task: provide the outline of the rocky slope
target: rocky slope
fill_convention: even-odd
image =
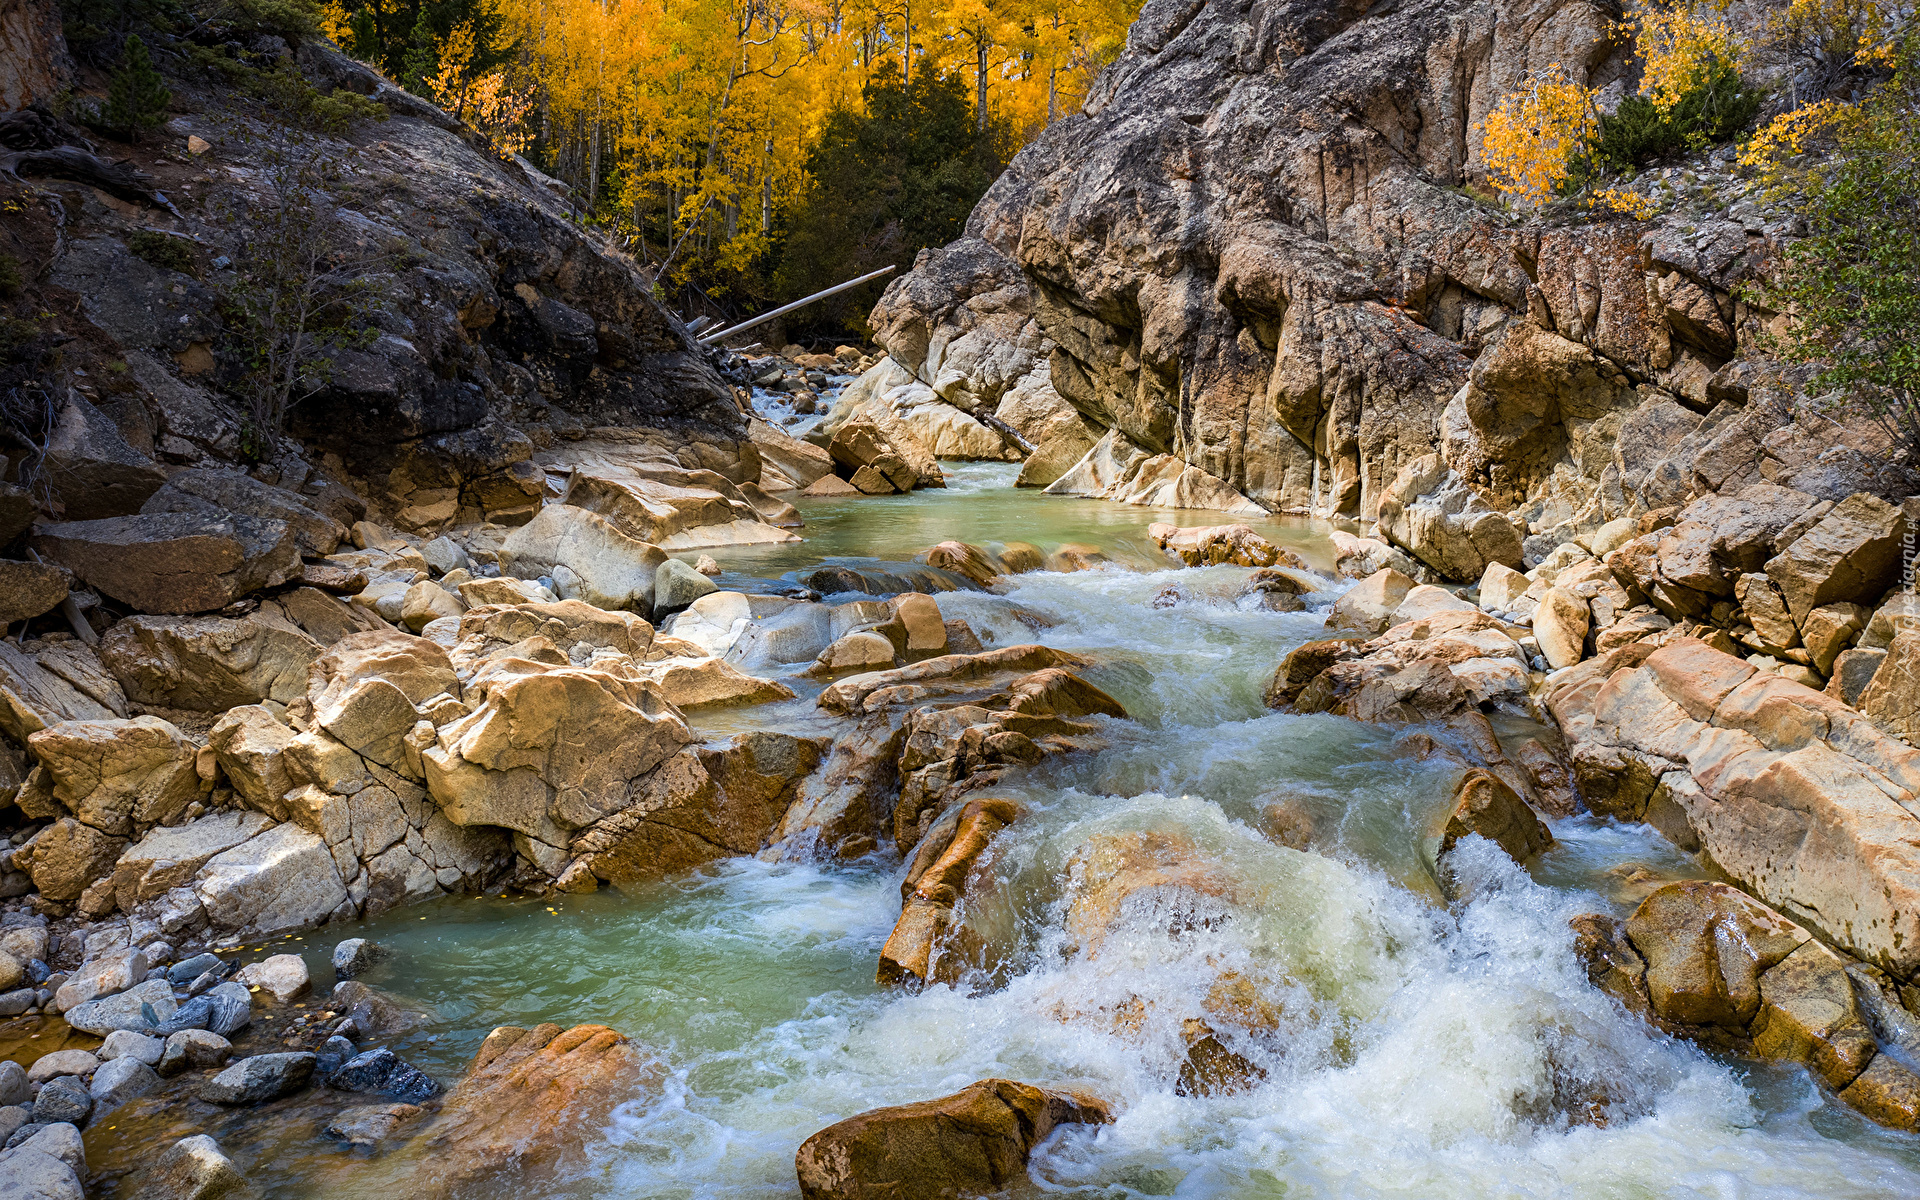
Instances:
[[[1632,82],[1633,61],[1602,10],[1580,2],[1525,5],[1448,0],[1388,6],[1153,0],[1081,115],[1059,122],[1021,154],[978,206],[961,241],[924,254],[885,294],[871,321],[897,366],[963,411],[1020,423],[1038,407],[1056,415],[1037,484],[1132,502],[1295,512],[1373,522],[1449,580],[1474,581],[1489,555],[1517,569],[1604,522],[1765,480],[1835,501],[1862,490],[1895,502],[1913,486],[1876,431],[1799,416],[1791,383],[1759,356],[1756,340],[1774,318],[1734,296],[1776,254],[1791,225],[1732,173],[1730,147],[1640,181],[1662,209],[1654,219],[1522,218],[1477,199],[1480,121],[1529,72],[1558,61],[1615,104]],[[1412,528],[1389,518],[1412,505],[1432,511]]]

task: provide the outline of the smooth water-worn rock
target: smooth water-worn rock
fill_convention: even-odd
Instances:
[[[157,1073],[163,1077],[170,1077],[188,1070],[223,1065],[231,1055],[231,1044],[225,1037],[203,1029],[191,1029],[172,1033],[165,1040],[162,1055],[156,1066]]]
[[[239,1060],[201,1086],[199,1096],[220,1105],[249,1105],[275,1099],[303,1088],[311,1077],[315,1066],[315,1055],[305,1052],[258,1054]]]
[[[796,1154],[796,1169],[802,1195],[811,1200],[933,1200],[943,1196],[996,1192],[1025,1180],[1025,1164],[1034,1147],[1062,1124],[1106,1124],[1113,1119],[1105,1103],[1083,1093],[1051,1091],[1013,1080],[984,1080],[948,1097],[861,1113],[810,1136]]]
[[[331,963],[337,979],[346,980],[365,974],[390,956],[390,951],[380,944],[363,938],[350,938],[337,943],[331,955]]]
[[[248,1185],[245,1177],[211,1136],[199,1134],[182,1138],[169,1147],[141,1173],[139,1179],[140,1195],[155,1200],[209,1200],[243,1194]]]
[[[277,1004],[287,1005],[307,994],[312,987],[306,963],[300,956],[292,954],[279,954],[244,966],[233,976],[233,981],[252,990],[257,989]]]

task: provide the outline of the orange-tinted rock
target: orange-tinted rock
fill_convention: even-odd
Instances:
[[[1025,1165],[1032,1149],[1062,1123],[1103,1124],[1113,1120],[1105,1103],[1083,1093],[1046,1090],[1016,1081],[989,1079],[939,1099],[869,1111],[842,1121],[807,1138],[796,1155],[796,1172],[804,1200],[926,1200],[997,1192],[1025,1178]]]
[[[1762,998],[1759,976],[1784,960],[1809,939],[1806,932],[1733,887],[1714,882],[1688,881],[1668,885],[1651,894],[1627,922],[1627,935],[1647,964],[1646,982],[1654,1013],[1667,1020],[1688,1025],[1711,1025],[1743,1032],[1759,1011]]]
[[[601,1025],[580,1025],[566,1031],[551,1023],[528,1029],[501,1027],[487,1035],[466,1077],[448,1095],[439,1118],[407,1148],[407,1189],[412,1195],[461,1196],[483,1182],[532,1189],[523,1195],[540,1195],[545,1184],[581,1170],[587,1163],[589,1141],[606,1128],[614,1106],[658,1085],[661,1066],[623,1034]]]
[[[935,959],[969,873],[996,834],[1021,815],[1021,807],[1012,800],[995,798],[970,801],[961,811],[947,839],[931,835],[921,841],[903,888],[903,912],[881,953],[875,981],[884,986],[898,985],[940,977]]]
[[[1477,833],[1496,843],[1517,862],[1524,862],[1552,845],[1554,839],[1544,823],[1511,787],[1486,770],[1474,769],[1466,773],[1455,792],[1455,803],[1442,833],[1440,853],[1445,854],[1462,837]]]

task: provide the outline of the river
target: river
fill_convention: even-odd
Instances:
[[[323,985],[325,949],[341,936],[375,937],[398,952],[382,984],[437,1011],[439,1023],[395,1048],[443,1078],[455,1079],[487,1030],[499,1024],[606,1022],[652,1048],[668,1065],[667,1087],[622,1105],[583,1197],[796,1197],[793,1151],[812,1132],[863,1109],[939,1096],[991,1075],[1089,1089],[1115,1105],[1116,1124],[1066,1128],[1033,1157],[1031,1195],[1087,1197],[1872,1197],[1920,1194],[1920,1149],[1825,1098],[1804,1073],[1713,1054],[1658,1035],[1589,985],[1573,954],[1568,917],[1596,909],[1625,916],[1657,883],[1702,872],[1649,830],[1577,817],[1551,822],[1559,845],[1522,871],[1476,839],[1453,865],[1472,898],[1449,907],[1434,884],[1425,840],[1448,797],[1448,772],[1396,753],[1390,732],[1339,718],[1272,713],[1260,705],[1261,684],[1289,648],[1320,633],[1320,615],[1243,609],[1234,599],[1244,568],[1185,569],[1017,576],[995,594],[949,593],[938,600],[996,645],[1040,639],[1090,658],[1087,677],[1126,704],[1132,720],[1104,721],[1105,751],[1048,761],[1006,787],[1032,814],[999,835],[970,921],[991,946],[995,967],[959,989],[936,985],[912,995],[876,988],[874,963],[899,911],[900,862],[882,857],[838,865],[736,859],[644,890],[545,900],[466,898],[407,908],[302,942]],[[844,555],[903,560],[940,539],[1089,542],[1127,560],[1150,562],[1149,521],[1213,524],[1217,518],[1055,498],[1011,487],[1017,465],[955,465],[952,487],[885,499],[804,502],[806,542],[712,552],[728,572],[765,577]],[[1143,830],[1187,838],[1231,885],[1199,921],[1140,912],[1093,956],[1074,950],[1063,929],[1063,883],[1073,851],[1095,833]],[[1266,1078],[1239,1095],[1179,1095],[1179,1022],[1225,968],[1256,981],[1281,1013],[1277,1035],[1232,1043]],[[365,1196],[350,1168],[306,1176],[311,1147],[255,1174],[275,1196]],[[746,727],[817,728],[822,720],[806,696],[698,722],[715,735]],[[1317,854],[1285,849],[1258,834],[1261,809],[1279,798],[1311,813]],[[1261,531],[1325,563],[1325,537],[1303,523],[1271,522]],[[1604,1128],[1579,1119],[1590,1096],[1607,1097]],[[1055,623],[1034,635],[1033,613]]]

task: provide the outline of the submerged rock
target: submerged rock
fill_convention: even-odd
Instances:
[[[937,1200],[942,1197],[997,1192],[1025,1179],[1026,1162],[1033,1149],[1062,1124],[1107,1124],[1113,1120],[1106,1103],[1083,1093],[1049,1090],[1010,1080],[988,1079],[941,1099],[872,1110],[842,1121],[809,1137],[796,1153],[796,1174],[805,1200]]]
[[[212,1200],[241,1193],[247,1186],[247,1180],[212,1137],[202,1134],[180,1138],[140,1174],[138,1195],[145,1200]]]
[[[499,1186],[540,1189],[583,1168],[590,1146],[607,1124],[614,1106],[659,1087],[661,1067],[627,1037],[601,1025],[581,1025],[568,1030],[547,1023],[534,1028],[502,1027],[487,1035],[466,1077],[447,1094],[439,1117],[394,1159],[414,1195],[449,1197],[461,1195],[483,1179]]]

